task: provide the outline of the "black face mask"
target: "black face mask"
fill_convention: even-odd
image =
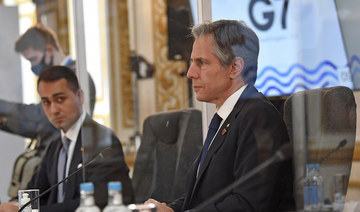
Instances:
[[[47,69],[53,66],[53,56],[52,56],[49,64],[46,64],[45,61],[46,51],[44,51],[44,54],[42,59],[39,64],[36,65],[31,67],[31,69],[35,75],[39,76],[39,75],[42,71]]]

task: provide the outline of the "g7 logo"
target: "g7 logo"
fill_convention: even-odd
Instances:
[[[264,19],[268,20],[267,21],[265,24],[261,24],[256,21],[254,17],[254,8],[256,3],[262,2],[268,5],[272,5],[271,4],[270,0],[251,0],[250,4],[249,5],[249,10],[248,12],[250,16],[250,19],[254,26],[258,29],[263,31],[267,30],[273,25],[274,21],[274,11],[270,12],[264,12],[263,15]],[[281,25],[284,30],[286,27],[286,17],[288,6],[288,4],[289,0],[283,0],[284,4],[283,5],[281,19]]]

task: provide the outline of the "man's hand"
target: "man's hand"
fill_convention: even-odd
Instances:
[[[0,204],[0,212],[17,212],[19,210],[19,206],[17,202],[13,201],[11,202],[6,202],[2,204]]]
[[[153,199],[149,199],[144,203],[147,204],[151,203],[155,204],[156,208],[156,211],[159,212],[174,212],[172,208],[168,207],[166,203],[161,203]]]

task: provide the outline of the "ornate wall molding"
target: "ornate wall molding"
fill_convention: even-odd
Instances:
[[[68,0],[45,0],[41,1],[37,0],[33,0],[37,8],[36,13],[37,19],[40,23],[42,19],[41,17],[44,15],[46,16],[46,25],[53,29],[57,35],[64,54],[68,55],[70,51],[69,37],[68,8]]]
[[[154,0],[153,5],[153,18],[154,40],[154,51],[155,59],[154,57],[155,76],[154,74],[155,81],[156,103],[156,111],[164,111],[185,108],[187,107],[187,82],[186,78],[180,75],[187,69],[185,61],[168,61],[168,41],[167,10],[167,5],[166,0]]]
[[[111,106],[112,122],[113,128],[119,136],[121,128],[128,128],[133,127],[134,120],[133,107],[132,82],[130,60],[129,28],[128,21],[128,11],[127,0],[108,0],[109,18],[110,54],[110,62],[111,98]],[[119,109],[119,108],[121,108],[121,114]]]

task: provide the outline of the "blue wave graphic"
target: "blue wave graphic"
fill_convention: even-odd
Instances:
[[[359,65],[360,63],[360,58],[356,55],[352,55],[350,61],[348,65],[350,69],[352,69],[354,65],[354,64],[356,61]]]
[[[360,87],[360,58],[356,55],[352,55],[350,61],[348,65],[352,73],[351,74],[352,79],[353,83],[354,89],[359,89]]]
[[[297,63],[290,66],[285,73],[281,72],[274,67],[270,66],[267,66],[259,73],[257,82],[262,82],[259,85],[255,84],[258,89],[263,92],[265,96],[272,95],[276,92],[280,95],[287,95],[295,92],[301,90],[306,90],[315,88],[324,87],[334,84],[335,85],[339,82],[339,78],[337,72],[337,66],[333,63],[329,61],[325,60],[318,65],[315,69],[307,69],[304,65]],[[356,56],[353,60],[360,63],[360,59]]]
[[[282,83],[279,79],[278,77],[270,76],[266,78],[262,84],[257,86],[260,89],[266,85],[270,80],[274,81],[278,84],[283,87],[288,87],[298,78],[299,78],[308,83],[308,84],[315,85],[322,82],[321,81],[327,76],[330,76],[336,80],[337,82],[338,80],[338,76],[335,74],[331,72],[323,72],[317,80],[309,80],[306,75],[299,74],[295,74],[290,80],[290,81],[286,83]]]
[[[355,89],[359,89],[360,87],[360,67],[354,67],[352,71],[352,75],[350,76],[352,76],[353,84]]]
[[[329,61],[324,61],[320,63],[314,70],[308,69],[302,65],[297,63],[290,66],[288,70],[284,73],[279,72],[275,67],[269,66],[265,67],[258,76],[258,78],[262,78],[265,73],[265,72],[270,71],[274,72],[277,75],[281,77],[286,77],[292,73],[293,69],[297,68],[301,70],[307,74],[312,75],[313,75],[319,71],[324,66],[329,66],[333,69],[336,70],[337,68],[337,66]]]
[[[292,94],[298,91],[302,90],[306,90],[313,89],[301,83],[297,83],[299,84],[295,84],[294,88],[289,92],[285,92],[277,87],[275,86],[270,86],[264,93],[265,96],[268,96],[270,91],[275,90],[278,92],[278,95],[287,95]],[[329,82],[326,82],[319,87],[325,87],[329,86]]]

